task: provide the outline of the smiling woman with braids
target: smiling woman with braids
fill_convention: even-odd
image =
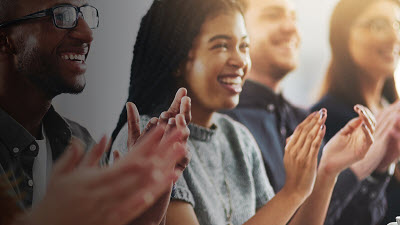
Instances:
[[[136,103],[144,121],[149,121],[151,116],[158,116],[172,127],[177,121],[170,119],[168,113],[162,113],[173,100],[174,94],[179,87],[187,88],[192,108],[192,122],[189,126],[191,132],[188,142],[192,157],[189,165],[175,185],[175,190],[167,214],[167,224],[182,225],[213,224],[286,224],[291,220],[290,224],[302,224],[315,225],[323,223],[331,193],[338,173],[365,155],[372,141],[370,132],[374,129],[363,106],[354,107],[360,116],[352,121],[326,146],[320,164],[317,170],[317,157],[320,144],[325,132],[324,124],[327,114],[325,109],[312,113],[296,130],[288,140],[284,161],[287,177],[286,183],[282,190],[275,195],[272,190],[265,172],[258,147],[254,139],[245,127],[218,113],[219,110],[235,108],[238,102],[244,78],[250,70],[249,41],[241,7],[235,0],[155,0],[147,14],[143,17],[134,50],[128,101]],[[128,138],[127,113],[124,108],[114,133],[115,141],[112,149],[119,149],[124,155]]]

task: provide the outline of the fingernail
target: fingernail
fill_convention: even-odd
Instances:
[[[159,121],[158,120],[157,118],[152,118],[150,121],[150,123],[154,125],[155,124]]]
[[[325,127],[325,125],[322,125],[320,128],[322,131]]]
[[[173,125],[174,123],[174,118],[170,118],[168,121],[169,126],[170,125]]]
[[[164,112],[162,114],[161,112],[160,118],[165,119],[167,119],[167,115],[166,114],[168,113]]]
[[[322,108],[319,112],[320,116],[320,120],[324,118],[325,114],[325,110],[323,109]]]

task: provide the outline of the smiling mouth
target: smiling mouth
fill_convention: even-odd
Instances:
[[[62,55],[61,53],[61,57],[64,61],[65,60],[76,62],[83,63],[81,64],[85,63],[86,59],[86,55],[84,54],[68,53],[63,53]]]
[[[220,84],[234,94],[238,94],[241,93],[243,80],[241,76],[236,76],[238,75],[232,76],[233,75],[229,75],[225,76],[219,76],[218,79],[217,79]]]

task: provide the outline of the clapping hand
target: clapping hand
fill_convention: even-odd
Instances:
[[[365,107],[361,105],[355,105],[354,110],[358,113],[358,117],[351,120],[325,145],[320,164],[320,168],[328,175],[336,176],[343,170],[347,168],[354,163],[364,158],[370,147],[374,141],[373,135],[375,130],[375,119],[371,112]]]
[[[309,196],[313,189],[316,177],[317,168],[318,152],[326,130],[324,123],[326,119],[327,113],[325,109],[323,109],[318,112],[315,112],[308,116],[295,130],[292,136],[288,138],[287,144],[285,148],[284,163],[286,171],[286,183],[282,190],[291,193],[298,193],[303,200]]]

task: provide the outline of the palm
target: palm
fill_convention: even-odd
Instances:
[[[327,144],[324,149],[324,152],[321,161],[325,161],[327,168],[330,172],[337,173],[345,169],[352,164],[363,158],[367,152],[370,146],[368,138],[360,126],[352,132],[347,134],[342,131],[336,134]]]

